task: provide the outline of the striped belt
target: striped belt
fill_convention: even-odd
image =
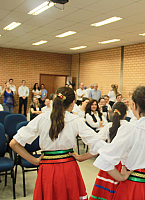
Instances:
[[[40,164],[59,163],[73,161],[75,160],[74,157],[70,156],[69,153],[70,151],[72,154],[73,150],[74,149],[67,149],[69,150],[65,150],[49,151],[44,151],[40,152],[45,154],[44,155],[40,163]]]
[[[145,183],[145,170],[144,172],[142,171],[143,172],[137,171],[133,171],[135,172],[132,172],[128,178],[128,180],[136,182]]]

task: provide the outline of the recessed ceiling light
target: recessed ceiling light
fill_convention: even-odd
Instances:
[[[145,36],[145,33],[143,33],[141,34],[138,35]]]
[[[18,22],[12,22],[12,23],[3,28],[3,30],[11,30],[19,26],[20,25],[22,24]]]
[[[120,41],[120,39],[113,39],[111,40],[99,42],[97,43],[102,44],[112,43],[115,42]]]
[[[48,42],[45,40],[41,40],[41,41],[31,44],[33,45],[37,45],[35,46],[40,45]]]
[[[90,25],[93,26],[97,27],[105,25],[113,22],[118,21],[122,19],[121,17],[115,17],[117,16],[113,17],[112,17],[102,21],[95,23],[94,23]]]
[[[88,47],[86,46],[78,46],[80,47],[75,47],[69,49],[71,50],[76,50]]]
[[[77,33],[74,31],[70,31],[63,33],[59,35],[54,36],[57,37],[61,38],[66,37]]]
[[[55,4],[55,3],[47,1],[45,1],[45,2],[35,8],[28,13],[29,14],[33,15],[37,15],[50,8],[54,6]]]

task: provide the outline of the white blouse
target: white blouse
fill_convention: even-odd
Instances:
[[[94,115],[97,120],[97,122],[93,122],[93,120],[92,116],[88,113],[86,115],[86,121],[92,128],[96,128],[96,130],[100,130],[101,128],[99,124],[99,123],[101,120],[99,117],[97,110],[95,115],[93,112],[90,113],[93,114],[94,114]],[[108,122],[102,114],[102,121],[104,121],[103,125],[106,125]]]
[[[109,91],[108,95],[109,97],[109,101],[115,102],[116,100],[116,96],[114,91]]]
[[[141,169],[145,168],[145,117],[141,117],[140,119],[135,122],[131,123],[130,122],[126,123],[120,127],[119,128],[116,136],[113,140],[112,142],[107,144],[98,151],[100,155],[96,160],[94,163],[95,166],[105,171],[108,171],[114,169],[114,166],[118,164],[120,161],[130,170]]]
[[[106,143],[102,140],[100,138],[92,129],[87,126],[83,120],[76,115],[74,115],[66,111],[65,114],[65,124],[64,128],[58,136],[57,140],[52,141],[49,136],[49,131],[51,124],[50,116],[50,112],[47,112],[39,115],[31,121],[30,121],[28,125],[19,129],[17,133],[14,137],[15,140],[23,146],[25,146],[26,143],[30,144],[36,139],[38,135],[40,136],[39,141],[40,148],[44,151],[51,150],[63,150],[72,148],[76,148],[76,136],[79,135],[82,139],[85,144],[89,145],[90,150],[89,151],[92,155],[96,155],[98,153],[98,149],[104,145]]]
[[[100,135],[102,140],[106,141],[107,139],[109,143],[110,141],[109,130],[111,126],[112,128],[112,122],[110,122],[106,124],[98,133],[98,135]],[[120,120],[120,125],[122,125],[128,123],[126,120]]]

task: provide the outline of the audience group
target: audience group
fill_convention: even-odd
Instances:
[[[29,89],[26,85],[26,81],[24,80],[23,79],[21,85],[18,89],[18,91],[17,93],[16,87],[13,83],[13,79],[9,79],[9,81],[5,82],[3,89],[0,85],[0,96],[4,96],[4,100],[3,104],[0,104],[0,111],[9,111],[13,113],[14,107],[17,106],[16,100],[15,99],[15,95],[17,95],[18,93],[19,99],[19,104],[18,113],[22,113],[22,105],[24,108],[24,115],[27,116],[27,104],[28,98],[30,95]],[[32,101],[30,107],[30,119],[32,119],[41,113],[46,111],[51,110],[52,100],[47,99],[47,91],[45,88],[44,84],[41,84],[41,89],[39,89],[38,83],[35,83],[32,92]],[[52,98],[53,100],[53,97]]]
[[[111,112],[114,104],[121,101],[126,104],[128,108],[127,113],[128,120],[136,120],[131,109],[129,105],[129,100],[126,98],[122,98],[122,94],[118,90],[118,85],[112,84],[110,91],[106,94],[102,95],[102,94],[99,88],[98,83],[92,84],[91,83],[90,88],[85,88],[84,83],[80,83],[80,88],[75,91],[76,97],[76,103],[72,112],[72,113],[80,116],[87,124],[89,126],[97,132],[101,129],[104,125],[112,120]],[[51,111],[53,101],[55,97],[55,94],[51,94],[49,99],[48,94],[44,84],[41,84],[40,89],[38,83],[35,83],[32,92],[32,102],[30,106],[30,120],[31,120],[41,113],[43,113],[47,111]],[[13,83],[13,79],[8,79],[10,80],[4,83],[4,88],[0,87],[0,96],[4,96],[4,100],[3,104],[0,104],[0,111],[8,111],[13,112],[14,108],[17,104],[15,100],[15,96],[17,93],[16,87]],[[19,105],[18,113],[22,113],[22,105],[24,108],[24,115],[27,116],[27,100],[30,95],[29,89],[26,85],[26,81],[22,80],[21,86],[18,89],[19,101]],[[67,84],[64,86],[68,87],[73,88],[72,85]]]

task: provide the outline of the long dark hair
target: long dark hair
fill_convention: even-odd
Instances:
[[[58,88],[56,92],[56,96],[53,102],[53,107],[50,118],[51,120],[51,126],[49,131],[49,135],[52,141],[53,141],[58,138],[59,133],[63,130],[64,126],[64,112],[70,105],[75,99],[75,95],[74,90],[68,87],[60,87],[62,88]],[[61,95],[63,96],[58,96]]]
[[[127,110],[127,106],[122,102],[118,102],[114,104],[112,110],[113,113],[114,111],[113,116],[112,123],[113,121],[112,127],[109,129],[110,143],[116,135],[117,131],[120,126],[120,120],[124,118],[125,115]],[[117,112],[114,112],[115,111]]]
[[[137,87],[133,93],[132,98],[133,101],[136,105],[137,106],[139,107],[139,116],[141,116],[141,112],[144,116],[145,114],[145,86],[141,86]]]
[[[102,122],[102,113],[101,113],[99,108],[98,103],[95,99],[91,99],[88,103],[85,110],[85,118],[87,113],[90,115],[91,115],[91,106],[95,101],[97,105],[96,111],[98,112],[98,114],[100,119]]]
[[[33,89],[34,90],[36,91],[36,86],[38,83],[35,83]],[[39,87],[37,89],[40,90]]]
[[[115,96],[116,96],[118,92],[117,91],[116,85],[112,84],[111,86],[114,92],[115,92]]]

